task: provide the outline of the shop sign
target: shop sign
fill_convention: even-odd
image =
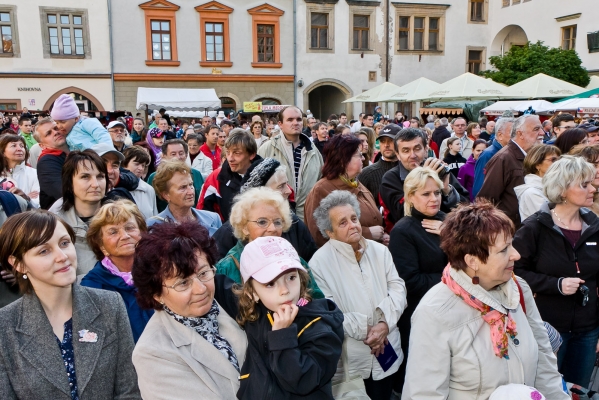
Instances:
[[[249,113],[254,112],[262,112],[262,103],[260,102],[243,102],[243,112]]]
[[[28,100],[29,106],[35,106],[36,104],[35,99],[30,99]]]
[[[286,107],[288,107],[288,105],[263,105],[262,107],[262,111],[265,112],[279,112]]]
[[[506,111],[497,111],[493,110],[495,111],[484,111],[485,115],[494,116],[501,116]],[[518,111],[510,110],[514,115],[518,115],[519,113]]]
[[[18,91],[21,91],[25,92],[30,91],[41,91],[41,88],[37,87],[18,87]]]
[[[582,108],[578,108],[577,112],[580,114],[598,114],[599,112],[599,107],[580,107]]]

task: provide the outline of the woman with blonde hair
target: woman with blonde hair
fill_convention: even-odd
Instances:
[[[593,164],[597,171],[595,178],[591,184],[598,190],[594,195],[593,205],[589,207],[592,212],[599,216],[599,145],[586,145],[583,144],[575,146],[570,150],[568,154],[574,156],[582,157],[589,163]]]

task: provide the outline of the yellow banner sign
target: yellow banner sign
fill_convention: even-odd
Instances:
[[[262,103],[260,102],[243,102],[243,112],[249,113],[252,112],[262,112]]]

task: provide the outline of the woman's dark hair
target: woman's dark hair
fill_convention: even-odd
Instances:
[[[331,180],[345,174],[347,166],[351,160],[352,157],[360,147],[361,143],[360,139],[352,135],[337,135],[328,140],[323,149],[323,156],[326,160],[322,168],[322,177]]]
[[[59,217],[55,214],[47,211],[38,209],[13,215],[5,221],[0,231],[0,263],[5,270],[12,272],[16,279],[21,293],[30,293],[33,288],[29,279],[23,279],[23,274],[16,269],[23,261],[23,257],[28,251],[49,241],[52,237],[56,229],[57,223],[62,223],[71,239],[74,244],[76,238],[73,229]],[[10,256],[15,256],[15,261],[13,266],[8,261]]]
[[[147,181],[151,174],[155,172],[156,170],[156,157],[154,152],[147,141],[143,141],[145,142],[137,142],[135,145],[143,148],[147,150],[148,150],[150,158],[150,163],[148,166],[148,172],[145,181]]]
[[[137,145],[132,146],[127,148],[122,152],[125,158],[121,165],[126,168],[130,161],[135,161],[141,164],[151,164],[151,157],[144,149]]]
[[[512,221],[489,201],[477,199],[475,203],[467,205],[460,205],[447,215],[440,231],[441,242],[440,247],[447,256],[449,262],[454,269],[461,270],[466,270],[467,266],[464,257],[469,254],[476,257],[485,264],[488,260],[490,247],[494,245],[499,235],[504,235],[510,238],[514,235],[515,229]]]
[[[29,151],[26,143],[24,137],[16,134],[5,134],[0,135],[0,154],[4,155],[4,153],[9,143],[17,142],[21,142],[24,146],[25,152],[25,163],[29,158]],[[8,169],[8,161],[5,156],[3,159],[2,170],[5,171]]]
[[[62,169],[62,173],[61,177],[62,181],[62,192],[63,200],[62,211],[69,211],[74,205],[75,199],[73,187],[73,177],[76,175],[80,168],[87,168],[86,162],[88,162],[100,172],[108,179],[108,174],[106,166],[101,157],[94,151],[90,149],[88,149],[81,151],[73,151],[68,154]],[[108,183],[105,189],[105,195],[108,190]]]
[[[480,144],[484,144],[487,148],[487,142],[483,139],[476,139],[473,144],[472,149],[474,149]]]
[[[566,154],[575,146],[581,143],[587,136],[586,130],[579,128],[572,128],[563,132],[556,140],[554,145],[559,148],[562,154]]]
[[[196,259],[196,253],[201,252],[206,258],[210,265],[214,265],[218,258],[218,252],[215,240],[210,237],[208,230],[197,222],[192,221],[179,224],[170,222],[166,222],[153,225],[147,234],[143,234],[136,248],[134,264],[132,270],[132,276],[138,291],[137,296],[139,305],[143,308],[162,310],[162,305],[154,299],[162,293],[164,281],[170,278],[177,277],[185,278],[194,274],[197,268]]]

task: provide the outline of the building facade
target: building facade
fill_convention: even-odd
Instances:
[[[104,111],[113,109],[108,19],[107,3],[100,1],[96,2],[71,0],[50,1],[46,0],[0,0],[0,30],[2,41],[0,49],[0,111],[16,111],[26,107],[30,110],[48,110],[59,95],[65,93],[72,95],[82,111]]]

